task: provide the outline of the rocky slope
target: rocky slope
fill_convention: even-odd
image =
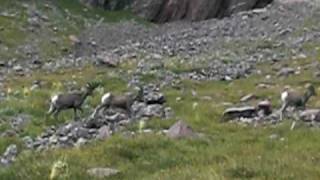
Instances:
[[[132,22],[124,22],[116,24],[100,23],[91,25],[76,38],[80,42],[75,44],[71,51],[72,55],[45,62],[38,60],[34,60],[33,56],[38,57],[37,53],[31,54],[30,60],[18,62],[14,59],[6,62],[0,62],[2,78],[11,73],[23,75],[28,74],[35,69],[54,71],[62,67],[80,67],[89,64],[107,63],[105,61],[121,62],[130,59],[135,59],[138,63],[137,74],[144,74],[153,69],[166,79],[174,79],[178,77],[200,80],[230,80],[245,77],[255,71],[255,65],[260,62],[267,61],[278,61],[293,58],[302,58],[308,56],[313,56],[318,47],[308,48],[319,39],[319,22],[320,14],[317,7],[304,2],[297,4],[289,4],[275,3],[265,8],[235,14],[230,17],[221,20],[213,19],[194,23],[182,22],[175,22],[162,25],[153,25],[147,26]],[[162,66],[167,64],[177,63],[185,67],[177,73],[169,70],[164,77]]]
[[[179,57],[180,64],[188,65],[187,74],[182,74],[195,79],[210,79],[215,80],[234,79],[248,75],[256,64],[263,61],[278,61],[291,58],[302,58],[306,56],[313,56],[314,49],[308,48],[308,45],[315,44],[320,35],[319,32],[319,23],[316,21],[320,16],[318,9],[305,3],[297,4],[286,4],[276,3],[266,8],[235,14],[229,18],[218,20],[214,19],[200,22],[192,23],[181,22],[179,23],[171,23],[164,25],[156,25],[148,29],[141,25],[134,23],[124,23],[116,26],[102,25],[85,31],[81,37],[82,44],[76,50],[78,57],[95,54],[99,57],[116,60],[121,59],[134,58],[138,56],[142,66],[153,66],[149,64],[164,64],[166,59],[175,57]],[[144,70],[148,71],[148,67]]]

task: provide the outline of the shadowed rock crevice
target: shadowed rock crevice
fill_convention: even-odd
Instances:
[[[81,0],[81,2],[87,5],[94,7],[101,7],[107,10],[119,10],[131,8],[134,13],[150,21],[158,23],[163,23],[173,21],[182,20],[197,21],[209,19],[214,18],[220,18],[232,15],[231,14],[256,8],[260,8],[264,7],[274,0],[117,0]]]

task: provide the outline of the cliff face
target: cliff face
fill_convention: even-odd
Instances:
[[[213,18],[219,18],[227,16],[237,12],[248,10],[265,6],[274,0],[80,0],[85,4],[93,6],[99,6],[109,10],[117,10],[126,8],[131,7],[134,13],[146,19],[154,22],[161,23],[179,20],[185,20],[196,21],[208,19]]]
[[[140,0],[133,3],[133,9],[135,13],[151,21],[160,23],[178,20],[187,20],[196,21],[208,19],[213,18],[218,18],[228,16],[234,13],[242,11],[249,10],[255,8],[263,7],[272,2],[272,0]]]

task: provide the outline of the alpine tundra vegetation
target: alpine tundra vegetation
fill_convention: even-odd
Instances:
[[[318,94],[320,89],[320,14],[318,1],[292,0],[244,0],[240,1],[202,0],[122,0],[118,1],[90,0],[1,0],[0,13],[0,180],[21,180],[65,179],[76,180],[99,179],[182,179],[318,179],[320,175],[320,145],[318,141],[320,133],[320,102]],[[60,118],[48,118],[48,107],[50,113]],[[58,112],[69,109],[73,111]],[[139,87],[136,92],[133,87]]]

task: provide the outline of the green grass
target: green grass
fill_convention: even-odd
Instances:
[[[107,11],[101,8],[90,8],[86,7],[83,5],[79,4],[79,1],[75,0],[67,0],[69,1],[61,0],[56,0],[56,5],[62,9],[67,9],[72,13],[70,14],[79,15],[83,17],[90,18],[94,17],[98,19],[103,18],[107,22],[118,22],[124,20],[137,20],[142,21],[142,19],[133,16],[131,12],[129,11],[117,11],[113,12]]]
[[[199,96],[193,97],[190,90],[183,92],[169,88],[165,89],[168,105],[173,108],[178,118],[186,121],[194,130],[205,134],[204,138],[196,139],[172,140],[162,135],[152,134],[138,134],[132,137],[128,137],[118,134],[105,141],[93,142],[79,149],[75,148],[54,150],[47,152],[23,152],[11,167],[0,169],[0,176],[4,179],[26,179],[39,180],[49,176],[52,165],[58,160],[64,157],[69,167],[68,179],[93,179],[84,172],[89,168],[96,167],[110,167],[119,169],[121,173],[109,179],[222,179],[317,179],[320,175],[319,161],[320,157],[320,146],[316,143],[320,132],[316,129],[311,129],[300,123],[294,131],[289,131],[290,121],[276,126],[260,126],[256,127],[225,123],[219,123],[222,112],[227,107],[222,103],[227,102],[237,103],[241,97],[249,93],[254,93],[262,99],[270,98],[275,108],[279,107],[279,93],[284,86],[288,84],[296,88],[301,87],[312,78],[312,70],[304,71],[299,75],[294,75],[288,78],[277,78],[269,64],[262,64],[258,66],[264,75],[256,75],[231,82],[205,82],[183,81],[183,86],[187,89],[195,89]],[[83,69],[74,69],[40,76],[36,73],[30,77],[11,79],[5,86],[20,91],[34,80],[39,79],[47,83],[42,89],[25,96],[19,92],[9,100],[0,104],[1,117],[9,117],[18,113],[27,113],[32,115],[33,119],[25,129],[23,135],[29,135],[34,136],[40,133],[42,129],[53,124],[63,123],[72,117],[71,113],[64,112],[58,122],[43,117],[47,109],[46,101],[54,89],[54,83],[65,79],[70,73],[74,74],[74,80],[78,83],[78,87],[93,79],[103,80],[105,89],[118,93],[126,91],[126,83],[116,77],[120,71],[101,68],[87,67]],[[155,119],[147,122],[146,127],[158,131],[169,128],[176,120],[161,120]],[[255,86],[264,80],[265,73],[272,75],[271,81],[276,83],[270,89],[260,89]],[[15,142],[22,148],[21,142],[16,138],[11,139],[0,138],[0,152],[3,152],[8,144]],[[93,98],[86,103],[92,107],[97,104],[103,90],[96,92]],[[310,59],[290,61],[290,67],[302,66],[311,62]],[[314,97],[308,106],[320,106],[318,99]],[[272,140],[268,137],[273,134],[277,134],[280,138]],[[138,125],[132,124],[127,129],[136,130]],[[202,96],[210,96],[212,101],[202,100]],[[193,109],[193,103],[199,103],[197,108]],[[177,97],[183,98],[180,102],[176,102]],[[93,109],[88,108],[86,114]],[[2,130],[8,127],[4,124]],[[318,88],[318,83],[313,80]],[[128,69],[127,65],[122,68]],[[62,86],[61,90],[65,90]]]
[[[51,1],[47,0],[43,1],[37,0],[33,0],[29,2],[25,2],[21,0],[12,1],[2,0],[1,3],[0,11],[15,15],[14,17],[8,16],[0,16],[0,29],[3,28],[0,32],[0,58],[4,60],[16,59],[21,60],[27,59],[29,58],[18,49],[24,45],[32,45],[39,53],[39,58],[42,60],[49,60],[53,58],[59,58],[65,55],[61,48],[71,49],[72,47],[71,43],[68,38],[69,35],[76,35],[80,34],[82,30],[86,29],[89,24],[96,24],[98,20],[103,19],[103,22],[113,23],[132,20],[147,24],[142,20],[134,16],[129,11],[120,11],[112,12],[97,8],[87,8],[76,0],[65,0]],[[29,14],[33,9],[47,17],[48,21],[40,23],[40,27],[34,29],[34,33],[26,28],[29,27],[28,22]],[[57,43],[52,43],[53,39]],[[28,7],[24,7],[25,3]],[[53,29],[57,27],[57,31]]]

